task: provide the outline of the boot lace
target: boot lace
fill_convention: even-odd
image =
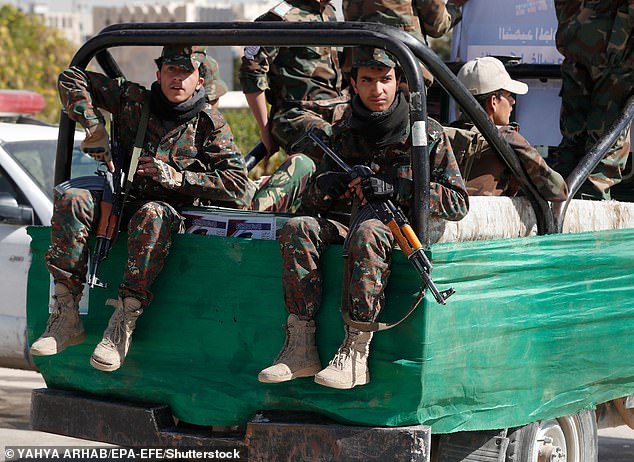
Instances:
[[[124,309],[117,309],[113,315],[108,331],[104,336],[103,340],[106,345],[111,348],[116,348],[122,341],[124,337],[126,322],[125,314],[124,313]]]
[[[348,333],[345,337],[343,344],[339,348],[337,352],[329,364],[340,369],[343,369],[346,361],[349,360],[352,353],[352,345],[356,339],[357,335],[353,333]]]
[[[60,321],[62,314],[62,310],[57,301],[49,306],[49,307],[53,309],[49,317],[45,331],[47,333],[55,333],[59,330],[59,326],[61,325]]]

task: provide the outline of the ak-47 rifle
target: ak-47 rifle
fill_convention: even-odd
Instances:
[[[57,185],[55,189],[60,193],[71,188],[78,188],[102,192],[99,204],[99,218],[96,231],[95,245],[90,261],[87,282],[90,288],[98,287],[107,288],[108,284],[100,280],[97,276],[99,264],[108,258],[110,250],[118,233],[120,220],[125,200],[122,184],[123,174],[121,165],[122,161],[119,151],[119,145],[118,138],[114,124],[111,124],[111,151],[115,165],[115,172],[110,172],[107,168],[105,163],[100,164],[95,176],[84,176],[65,181]]]
[[[125,155],[120,146],[120,141],[118,135],[117,125],[111,120],[111,152],[116,171],[110,172],[103,163],[97,172],[97,176],[89,176],[72,179],[59,184],[55,188],[61,192],[70,188],[81,188],[96,191],[103,191],[99,205],[99,219],[96,232],[96,240],[87,277],[87,282],[90,288],[98,287],[107,288],[108,284],[100,280],[97,276],[99,264],[108,258],[110,250],[118,234],[122,212],[132,186],[143,144],[149,116],[149,99],[146,95],[143,104],[142,114],[140,120],[127,174],[124,173]]]
[[[376,218],[386,225],[391,231],[400,248],[421,277],[423,284],[419,298],[406,315],[399,322],[388,324],[373,322],[360,322],[351,320],[347,311],[342,308],[342,313],[347,324],[360,330],[369,331],[384,330],[398,325],[412,313],[424,295],[425,288],[429,288],[437,303],[445,305],[448,298],[455,293],[453,287],[441,292],[432,279],[431,274],[433,267],[425,253],[422,244],[413,230],[402,210],[390,200],[386,199],[379,201],[368,201],[368,205]],[[305,135],[309,138],[349,176],[351,180],[358,177],[365,178],[375,174],[368,166],[362,165],[349,166],[328,146],[327,146],[311,128]]]

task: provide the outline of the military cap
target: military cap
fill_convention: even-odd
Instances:
[[[352,50],[352,68],[367,67],[376,67],[380,68],[385,67],[393,68],[396,67],[396,62],[388,52],[380,48],[366,47],[357,47]]]
[[[170,64],[179,66],[191,71],[198,68],[204,61],[206,57],[206,47],[199,46],[164,45],[160,58],[155,59],[156,64],[160,67],[164,64]]]
[[[228,89],[227,84],[220,78],[218,62],[208,54],[202,64],[204,66],[206,73],[204,86],[207,99],[211,101],[215,100],[227,93]]]

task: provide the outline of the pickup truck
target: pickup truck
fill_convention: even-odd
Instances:
[[[523,186],[523,198],[472,197],[469,216],[455,224],[428,218],[429,186],[428,146],[414,142],[412,157],[416,193],[413,224],[434,266],[433,277],[440,290],[453,287],[457,293],[442,307],[426,296],[413,315],[395,329],[376,334],[371,361],[372,383],[346,391],[323,388],[306,379],[280,384],[259,384],[256,373],[274,357],[282,341],[284,319],[279,250],[276,241],[187,234],[175,236],[169,260],[155,284],[157,296],[135,330],[135,338],[124,367],[113,373],[102,373],[89,366],[90,353],[99,340],[111,312],[102,305],[115,295],[126,249],[118,243],[101,269],[111,288],[90,290],[86,341],[55,356],[34,358],[49,387],[32,393],[32,428],[132,447],[205,447],[239,449],[242,460],[409,461],[597,462],[597,406],[634,394],[634,368],[627,353],[634,347],[634,309],[631,241],[634,237],[634,204],[616,202],[594,203],[572,200],[555,209],[537,196],[512,151],[473,98],[432,51],[403,32],[384,26],[357,23],[317,24],[277,23],[194,23],[110,25],[79,49],[71,64],[84,67],[96,56],[107,74],[115,76],[120,72],[108,52],[109,47],[197,43],[211,45],[350,46],[367,45],[384,47],[397,58],[409,83],[411,124],[426,121],[426,94],[418,61],[422,61],[500,155]],[[341,248],[333,245],[324,257],[325,291],[317,323],[333,329],[319,329],[320,356],[329,358],[339,345],[343,322],[340,314]],[[45,329],[50,283],[42,259],[48,245],[48,230],[31,226],[33,259],[29,275],[28,336],[33,340]],[[397,320],[417,296],[421,282],[403,255],[395,253],[385,315]],[[61,115],[55,182],[70,178],[73,123]],[[573,194],[603,152],[593,149],[567,181]],[[603,145],[633,119],[634,103],[630,101],[620,122]],[[223,213],[213,208],[199,213]]]

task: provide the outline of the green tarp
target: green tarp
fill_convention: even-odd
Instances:
[[[112,374],[98,371],[89,366],[89,357],[105,328],[112,309],[103,305],[106,298],[115,297],[125,254],[125,235],[120,237],[109,259],[100,267],[100,275],[111,284],[109,289],[91,289],[89,314],[83,317],[88,336],[86,342],[55,356],[34,358],[49,387],[77,390],[129,400],[169,404],[177,418],[199,425],[242,425],[261,409],[317,411],[342,422],[382,426],[429,424],[435,433],[502,428],[567,415],[634,392],[634,245],[634,229],[463,243],[446,243],[432,246],[435,280],[441,290],[453,286],[457,293],[442,307],[429,296],[405,324],[376,335],[370,352],[371,384],[346,391],[327,389],[305,378],[282,384],[260,384],[256,374],[273,361],[283,343],[285,314],[281,286],[278,242],[186,235],[175,236],[171,256],[155,284],[155,300],[140,318],[126,363]],[[325,301],[317,319],[321,362],[326,365],[343,338],[343,325],[338,311],[341,273],[341,247],[330,248],[325,257]],[[46,327],[49,279],[42,260],[49,243],[49,228],[31,228],[33,257],[28,289],[28,335],[32,342]],[[400,253],[395,258],[384,320],[394,320],[407,309],[418,290],[418,277]]]

